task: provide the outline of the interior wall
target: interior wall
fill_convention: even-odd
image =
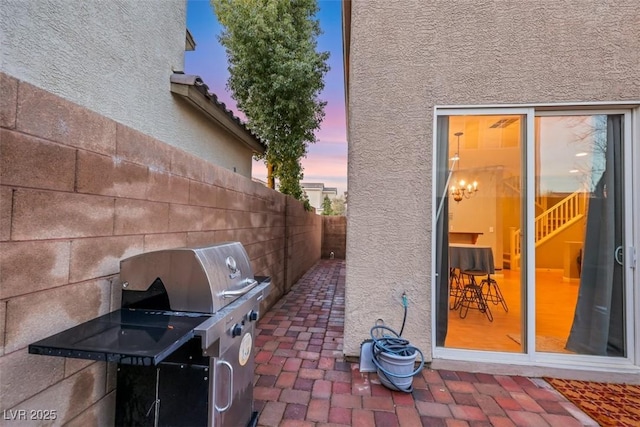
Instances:
[[[521,205],[522,201],[520,196],[521,195],[512,191],[508,191],[503,199],[502,213],[503,211],[503,227],[502,240],[505,253],[509,253],[511,248],[511,232],[521,228]]]
[[[503,168],[466,170],[452,175],[452,181],[457,180],[464,174],[468,181],[477,180],[479,184],[479,191],[471,197],[457,202],[449,196],[449,231],[470,232],[477,232],[482,233],[478,238],[476,245],[490,246],[493,252],[495,268],[501,269],[503,264],[503,226],[502,211],[499,207],[501,202]]]
[[[136,254],[166,248],[207,245],[230,240],[239,241],[246,247],[255,275],[271,276],[273,288],[260,310],[269,309],[320,256],[322,217],[305,211],[300,202],[87,109],[6,74],[0,74],[0,230],[0,410],[47,409],[57,410],[56,423],[76,425],[113,425],[115,377],[115,364],[27,354],[27,345],[120,307],[119,261]]]
[[[570,242],[584,242],[585,224],[585,217],[584,217],[560,232],[552,238],[538,246],[535,253],[536,261],[536,268],[545,269],[563,269],[566,261],[565,256],[566,245]],[[575,259],[571,259],[570,262],[575,262]]]

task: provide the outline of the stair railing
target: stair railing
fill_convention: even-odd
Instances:
[[[564,229],[577,221],[584,216],[586,209],[586,193],[581,190],[578,190],[536,217],[534,222],[535,242],[536,247],[545,242]],[[518,268],[521,255],[521,229],[512,229],[510,232],[510,256],[511,268]]]

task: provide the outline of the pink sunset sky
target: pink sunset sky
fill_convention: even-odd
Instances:
[[[317,1],[321,11],[317,14],[323,33],[318,39],[318,51],[330,51],[329,65],[331,70],[325,75],[325,87],[319,98],[326,101],[325,117],[317,134],[318,142],[309,146],[307,156],[302,162],[304,173],[303,182],[323,183],[327,187],[337,187],[339,196],[347,190],[347,152],[342,47],[341,18],[341,2],[336,0]],[[240,117],[245,118],[236,108],[236,104],[225,86],[229,76],[224,48],[219,44],[218,37],[222,29],[208,0],[189,0],[187,4],[187,27],[195,39],[196,45],[195,51],[185,53],[185,73],[198,75],[228,108]],[[266,181],[266,168],[262,161],[253,161],[253,177]]]

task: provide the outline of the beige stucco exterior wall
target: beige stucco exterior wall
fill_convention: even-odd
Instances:
[[[355,355],[377,319],[382,318],[388,326],[399,329],[402,321],[401,293],[406,290],[409,300],[409,311],[404,336],[423,349],[428,359],[432,352],[431,282],[434,272],[432,264],[432,198],[433,112],[437,105],[473,105],[640,100],[640,7],[637,0],[607,2],[592,0],[555,1],[551,0],[369,1],[356,1],[352,5],[349,74],[349,196],[346,293],[345,354]]]
[[[116,121],[228,169],[247,177],[251,177],[252,151],[228,133],[213,124],[202,114],[170,92],[170,76],[175,71],[183,71],[186,30],[186,0],[123,1],[41,0],[3,0],[0,9],[0,70]]]

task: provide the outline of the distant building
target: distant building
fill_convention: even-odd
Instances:
[[[321,214],[323,210],[322,205],[323,201],[326,195],[331,201],[337,197],[337,188],[333,187],[325,187],[323,183],[306,183],[302,182],[300,185],[307,196],[309,200],[311,206],[315,208],[317,214]]]

